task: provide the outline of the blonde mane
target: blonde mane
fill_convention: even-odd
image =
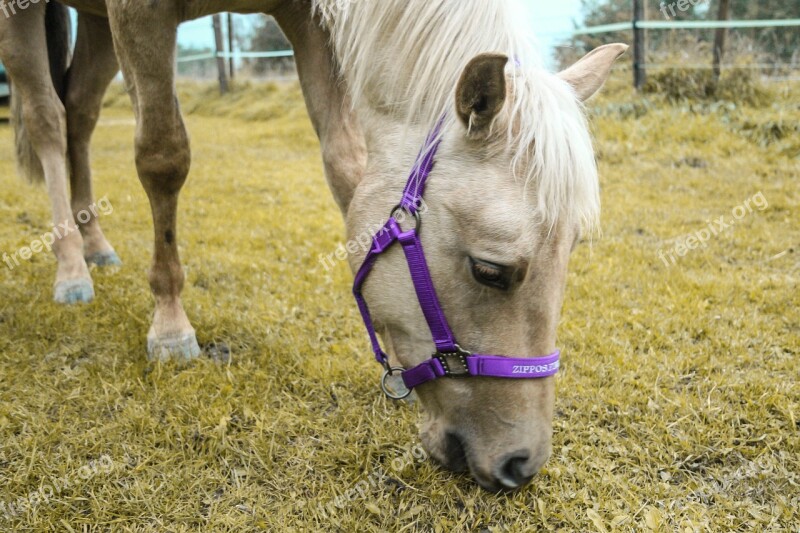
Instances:
[[[511,155],[512,170],[517,179],[522,179],[535,196],[536,208],[543,220],[553,226],[562,217],[591,229],[598,223],[600,208],[598,178],[591,140],[582,107],[571,88],[556,76],[543,69],[531,35],[520,26],[526,15],[516,0],[314,0],[314,7],[331,33],[334,47],[355,106],[365,105],[377,111],[399,117],[409,124],[431,126],[447,112],[449,118],[448,129],[455,121],[453,110],[455,87],[463,70],[472,58],[483,52],[503,52],[511,58],[508,69],[512,99],[505,140]]]

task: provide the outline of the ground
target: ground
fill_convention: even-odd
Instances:
[[[665,103],[619,90],[590,104],[603,186],[603,231],[574,254],[558,342],[563,349],[552,458],[530,487],[511,495],[486,494],[467,477],[439,470],[418,448],[418,406],[386,401],[378,389],[379,374],[349,290],[352,276],[344,262],[327,271],[318,257],[332,253],[343,239],[343,225],[322,176],[319,152],[296,86],[242,86],[226,99],[213,98],[210,89],[183,88],[195,159],[181,202],[179,241],[187,276],[184,302],[202,343],[225,342],[232,351],[231,363],[149,364],[144,356],[152,302],[146,280],[152,244],[150,210],[133,168],[133,121],[118,88],[110,98],[92,148],[96,193],[114,207],[100,222],[125,263],[120,269],[93,270],[97,299],[90,305],[66,308],[52,303],[55,258],[41,252],[12,270],[0,263],[0,530],[229,531],[800,531],[800,392],[797,384],[800,349],[800,202],[797,92],[787,89],[766,107]],[[20,183],[14,172],[10,126],[0,123],[0,252],[14,253],[50,228],[45,190]],[[688,251],[685,236],[698,233],[704,244]],[[719,230],[717,219],[733,226]]]

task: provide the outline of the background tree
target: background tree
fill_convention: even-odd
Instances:
[[[783,61],[800,61],[798,54],[800,47],[800,29],[796,27],[786,27],[784,28],[768,28],[749,30],[736,30],[736,32],[743,32],[752,39],[757,49],[761,50]],[[800,19],[800,0],[758,0],[757,2],[748,0],[731,0],[731,11],[733,19]],[[717,4],[717,0],[712,3]]]
[[[253,25],[251,30],[245,33],[239,38],[239,44],[243,50],[258,51],[278,51],[291,50],[292,46],[272,16],[261,15]],[[293,67],[293,60],[289,58],[272,59],[268,58],[247,59],[246,63],[255,74],[264,74],[277,68],[281,70]]]

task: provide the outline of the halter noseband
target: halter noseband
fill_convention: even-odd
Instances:
[[[384,366],[385,370],[381,384],[384,392],[390,399],[401,400],[410,395],[412,389],[422,384],[444,377],[452,378],[477,376],[513,379],[539,379],[553,376],[558,372],[560,351],[544,357],[518,358],[472,354],[462,349],[457,343],[446,319],[435,290],[424,254],[420,236],[422,220],[419,210],[422,205],[425,186],[435,163],[435,158],[439,148],[444,120],[443,116],[427,137],[409,177],[400,204],[392,210],[389,220],[384,225],[373,237],[372,245],[355,277],[353,292],[370,338],[373,351],[378,362]],[[387,355],[381,348],[362,289],[365,282],[379,256],[396,243],[400,243],[405,254],[419,303],[432,335],[437,350],[432,357],[416,367],[409,369],[391,367]],[[400,372],[406,390],[396,393],[387,386],[387,379],[396,372]],[[413,216],[417,226],[409,231],[403,231],[398,222],[398,215],[405,212]]]

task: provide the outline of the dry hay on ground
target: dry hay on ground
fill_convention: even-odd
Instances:
[[[317,146],[296,87],[252,87],[219,101],[206,91],[187,104],[194,156],[192,174],[183,194],[179,234],[187,278],[184,303],[203,343],[224,341],[233,349],[233,363],[224,367],[205,360],[187,367],[148,364],[143,357],[151,303],[145,275],[152,245],[149,207],[134,172],[130,112],[118,102],[106,109],[94,143],[95,192],[108,196],[115,210],[100,222],[126,263],[120,270],[93,270],[98,299],[89,306],[65,308],[50,302],[55,259],[42,253],[13,271],[0,267],[0,504],[17,505],[40,489],[39,503],[8,519],[0,513],[0,530],[229,531],[591,531],[789,531],[800,524],[800,394],[797,383],[800,342],[798,157],[796,136],[765,142],[742,133],[736,124],[800,120],[796,95],[762,108],[672,106],[642,101],[622,90],[591,104],[603,185],[604,235],[574,254],[560,335],[565,364],[559,377],[553,456],[531,487],[509,497],[484,493],[464,476],[450,474],[415,458],[417,408],[389,403],[379,394],[378,377],[349,289],[351,275],[344,263],[327,272],[317,259],[341,243],[343,227],[322,177]],[[49,228],[48,204],[44,191],[21,184],[14,174],[10,129],[0,124],[0,252],[17,250]],[[770,203],[667,267],[658,255],[760,192]],[[360,482],[374,480],[363,498],[352,490]]]

